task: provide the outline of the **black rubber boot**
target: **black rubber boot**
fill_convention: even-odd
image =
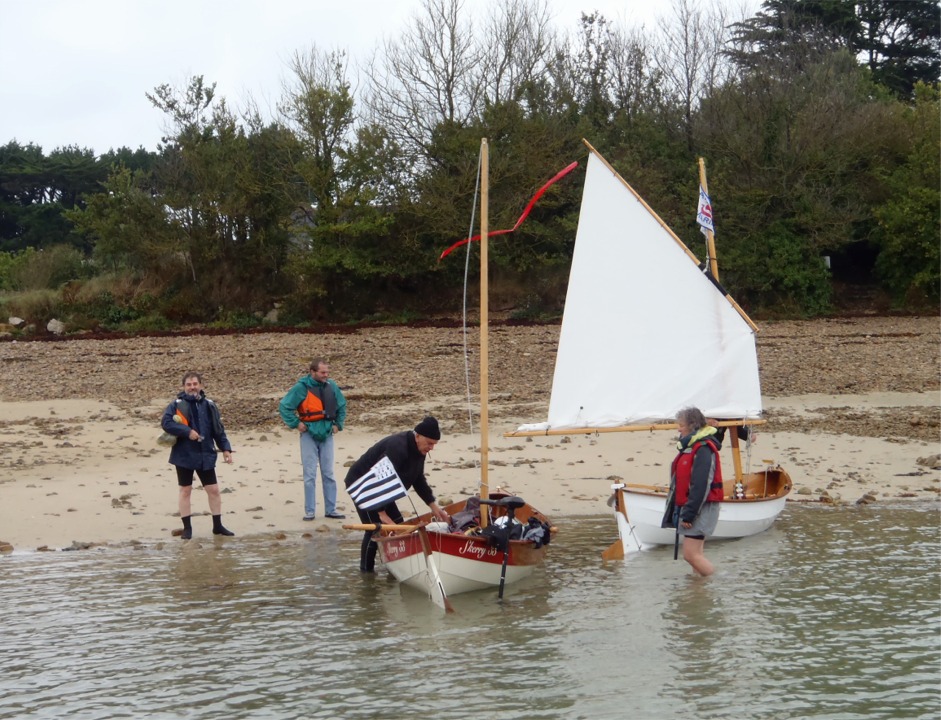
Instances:
[[[221,515],[213,515],[213,535],[234,536],[234,532],[227,529],[221,524]]]
[[[181,539],[188,540],[192,538],[191,516],[187,516],[185,517],[180,517],[183,525],[183,531],[181,534]]]
[[[375,571],[375,560],[378,549],[378,545],[372,540],[372,533],[370,530],[364,538],[361,549],[361,562],[360,571],[366,573],[371,573]]]

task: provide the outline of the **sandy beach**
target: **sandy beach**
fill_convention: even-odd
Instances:
[[[184,369],[203,371],[208,395],[218,402],[235,452],[234,464],[218,466],[226,525],[241,535],[299,536],[309,532],[341,532],[342,521],[322,519],[322,498],[315,523],[304,522],[298,439],[277,420],[277,402],[315,354],[326,357],[349,402],[348,428],[336,438],[340,511],[355,515],[341,483],[349,464],[384,434],[412,427],[426,412],[441,418],[444,437],[425,466],[441,503],[474,493],[479,480],[479,437],[470,425],[464,367],[465,339],[460,328],[376,328],[320,333],[255,333],[0,343],[0,540],[18,552],[133,543],[180,542],[170,534],[179,527],[175,473],[167,461],[169,450],[157,444],[159,415],[178,389]],[[869,318],[765,324],[758,339],[766,418],[749,456],[752,470],[771,460],[785,466],[795,483],[792,501],[833,503],[937,501],[941,487],[938,317],[922,318]],[[558,325],[501,326],[491,333],[490,484],[520,494],[555,519],[605,513],[612,477],[645,483],[663,483],[674,451],[671,433],[630,433],[564,437],[506,438],[503,433],[544,418],[551,384]],[[197,484],[193,495],[194,537],[211,537],[206,497]],[[475,331],[466,340],[468,360],[477,367]],[[418,511],[425,505],[412,494]]]

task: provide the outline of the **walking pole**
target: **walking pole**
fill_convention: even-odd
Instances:
[[[675,529],[674,556],[674,560],[677,560],[678,556],[679,534],[680,517],[679,510],[675,508]]]

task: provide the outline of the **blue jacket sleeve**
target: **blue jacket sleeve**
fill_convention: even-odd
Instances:
[[[177,437],[188,437],[190,429],[187,425],[177,422],[173,418],[176,413],[177,404],[174,400],[166,409],[162,417],[161,425],[162,429],[168,433]]]
[[[231,452],[232,448],[231,444],[228,438],[223,424],[221,420],[221,415],[219,410],[215,403],[212,403],[213,439],[217,447],[221,450]]]

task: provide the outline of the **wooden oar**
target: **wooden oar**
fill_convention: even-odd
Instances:
[[[655,485],[632,483],[624,483],[624,487],[629,489],[661,494],[668,491],[668,487],[661,485]]]
[[[427,570],[429,574],[431,599],[437,605],[443,608],[448,614],[455,611],[448,598],[434,558],[429,538],[425,526],[419,526],[418,532],[425,558]]]
[[[423,551],[430,580],[430,593],[432,601],[447,612],[455,612],[447,596],[438,568],[433,556],[430,541],[426,528],[427,523],[414,524],[352,523],[342,525],[343,529],[370,531],[368,530],[381,531],[410,532],[418,531],[419,536]]]
[[[370,531],[368,530],[380,531],[414,531],[424,525],[400,524],[368,523],[361,523],[357,524],[342,524],[343,529]]]
[[[605,561],[622,560],[624,556],[623,542],[620,538],[602,552],[602,559]],[[608,500],[609,507],[611,504],[611,500],[613,500],[616,514],[620,512],[622,501],[619,490],[615,489],[612,498]]]
[[[623,516],[627,529],[624,531],[634,536],[634,531],[627,513],[623,493],[625,484],[611,486],[614,491],[613,497],[616,516],[617,514]],[[606,561],[619,560],[624,559],[625,555],[624,549],[625,541],[623,537],[619,537],[617,541],[602,552],[602,559]],[[633,537],[634,543],[639,551],[642,544],[636,537]],[[621,523],[618,519],[619,535],[621,535]]]

